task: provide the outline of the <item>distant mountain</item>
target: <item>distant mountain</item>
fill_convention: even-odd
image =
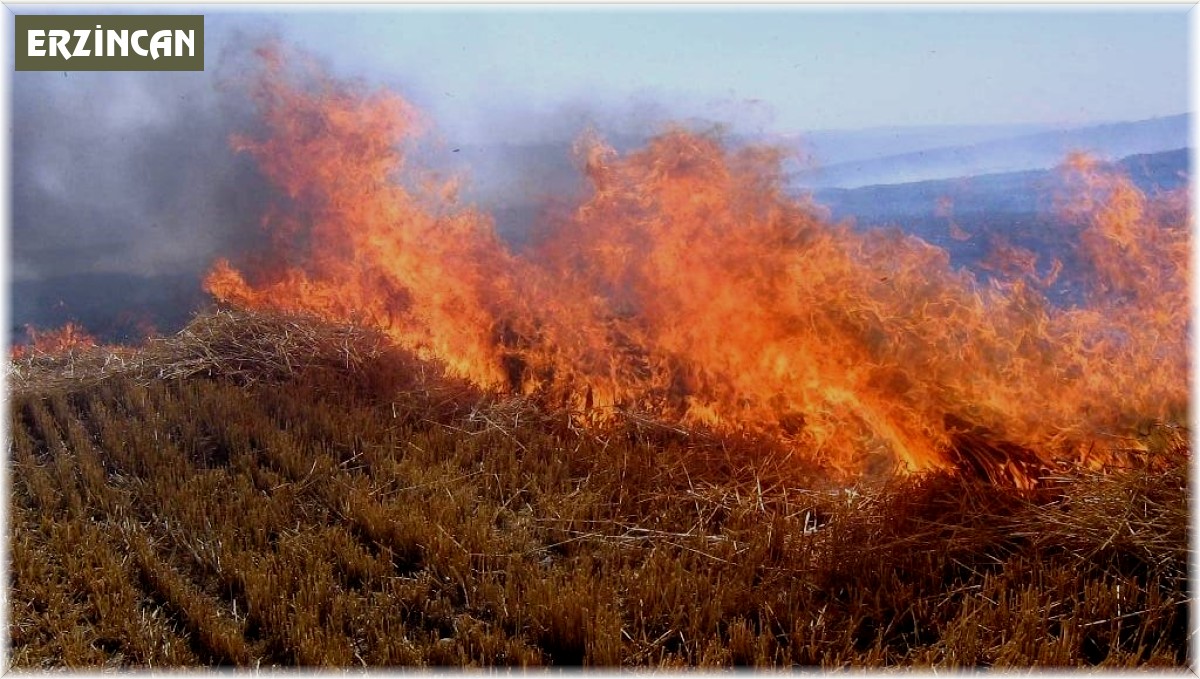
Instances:
[[[868,186],[855,188],[831,188],[812,191],[816,201],[829,208],[836,219],[852,217],[861,223],[876,224],[912,216],[934,216],[940,200],[948,203],[954,215],[1035,212],[1047,208],[1053,192],[1061,183],[1058,171],[1051,169],[977,175],[925,181]],[[1185,147],[1159,153],[1131,155],[1122,159],[1117,163],[1142,190],[1173,189],[1188,182],[1189,152]]]
[[[766,135],[726,134],[725,141],[734,147],[750,144],[776,144],[796,150],[801,158],[786,165],[793,186],[815,189],[848,188],[1050,168],[1059,164],[1070,151],[1082,150],[1110,159],[1188,147],[1189,114],[1147,120],[1071,127],[1041,124],[1007,125],[887,127],[852,130],[826,130]],[[497,214],[501,233],[520,234],[548,197],[569,198],[584,184],[572,150],[574,139],[554,139],[536,143],[505,143],[452,146],[420,160],[464,177],[463,197]],[[628,134],[606,135],[601,129],[600,136],[622,153],[643,146],[648,137]],[[712,129],[711,125],[697,125],[696,130]]]
[[[823,167],[913,153],[930,149],[956,147],[1068,129],[1071,125],[1031,124],[1012,125],[954,125],[898,126],[847,130],[816,130],[778,137],[781,142],[799,147],[805,158],[804,162]]]
[[[1057,170],[1032,170],[848,189],[839,188],[811,191],[814,200],[829,210],[833,220],[852,220],[859,229],[895,227],[946,250],[953,266],[967,268],[986,278],[980,266],[998,241],[1023,247],[1039,254],[1039,267],[1046,268],[1056,257],[1069,265],[1076,244],[1065,236],[1053,207],[1054,194],[1064,185]],[[1117,163],[1144,192],[1174,189],[1188,183],[1189,149],[1177,149],[1166,152],[1128,156]],[[1047,291],[1052,300],[1065,303],[1077,302],[1079,267],[1069,266],[1055,288]]]
[[[944,220],[947,214],[957,217],[977,214],[982,216],[1044,211],[1051,207],[1054,192],[1063,187],[1062,176],[1057,168],[1052,168],[860,187],[816,189],[810,192],[816,202],[829,209],[834,219],[853,218],[862,225],[900,224],[905,217],[938,216]],[[1189,182],[1190,148],[1179,148],[1164,152],[1130,155],[1112,164],[1128,176],[1138,188],[1147,193],[1178,188]]]
[[[1174,116],[1050,131],[987,140],[971,144],[930,148],[899,154],[838,163],[796,171],[792,178],[795,185],[813,188],[841,187],[850,188],[879,184],[893,184],[954,177],[1047,168],[1057,165],[1071,151],[1085,151],[1109,160],[1136,154],[1152,153],[1185,147],[1189,144],[1189,113]]]

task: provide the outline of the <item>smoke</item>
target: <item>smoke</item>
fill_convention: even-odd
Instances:
[[[254,130],[257,116],[244,92],[250,50],[227,45],[254,43],[232,32],[209,31],[205,72],[15,72],[12,85],[11,329],[15,342],[28,341],[27,326],[53,328],[73,321],[104,341],[135,342],[151,331],[172,332],[208,301],[199,284],[203,272],[218,255],[254,248],[262,240],[261,213],[274,194],[251,160],[232,149],[230,135]]]
[[[217,251],[250,243],[257,229],[254,216],[266,190],[252,163],[231,151],[228,136],[250,124],[252,112],[220,75],[214,79],[209,73],[16,72],[13,79],[12,140],[12,250],[14,279],[27,281],[82,274],[123,274],[147,276],[200,272]]]
[[[259,123],[244,86],[250,50],[209,44],[216,63],[202,73],[100,72],[16,72],[13,81],[12,276],[22,283],[86,274],[113,274],[146,277],[182,274],[196,276],[217,256],[249,250],[261,233],[258,221],[272,191],[249,158],[232,150],[230,136],[252,134]],[[582,133],[594,129],[620,150],[637,146],[666,126],[673,116],[652,94],[644,93],[618,103],[578,100],[541,108],[512,104],[470,120],[455,120],[445,130],[429,119],[428,135],[411,156],[418,165],[463,178],[464,198],[495,214],[502,234],[520,241],[546,199],[572,196],[580,181],[571,148]],[[262,44],[261,37],[225,43]],[[712,126],[705,121],[691,121],[695,127]]]
[[[640,148],[658,134],[681,128],[700,133],[716,132],[731,142],[763,139],[760,118],[770,113],[762,102],[713,102],[708,115],[686,115],[691,110],[701,111],[701,106],[684,102],[665,103],[663,94],[641,90],[621,99],[577,97],[553,104],[538,104],[493,97],[486,108],[487,115],[474,119],[448,117],[446,126],[432,129],[429,137],[409,155],[414,165],[436,169],[463,180],[461,198],[492,216],[498,234],[512,245],[521,246],[558,206],[577,204],[586,184],[576,149],[581,140],[595,135],[621,154]],[[782,144],[777,136],[770,141]]]

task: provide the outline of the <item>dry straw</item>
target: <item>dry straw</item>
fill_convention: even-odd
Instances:
[[[220,309],[139,350],[102,348],[23,358],[12,363],[13,566],[11,643],[16,666],[309,665],[490,664],[895,666],[1184,665],[1188,657],[1188,441],[1185,429],[1158,426],[1142,435],[1128,469],[1062,469],[1023,492],[974,474],[941,473],[838,482],[788,451],[748,436],[722,436],[629,413],[601,428],[581,428],[570,414],[520,399],[488,397],[397,350],[372,333],[285,316]],[[962,438],[996,459],[1021,454],[966,428]]]

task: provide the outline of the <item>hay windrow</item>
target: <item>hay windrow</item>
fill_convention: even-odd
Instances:
[[[143,347],[103,346],[77,348],[58,354],[32,353],[10,361],[8,372],[10,390],[15,394],[45,393],[81,388],[118,375],[143,383],[154,380],[185,379],[197,376],[220,377],[242,383],[281,381],[310,370],[339,370],[353,375],[391,350],[388,342],[377,333],[351,325],[335,325],[311,319],[270,312],[251,312],[222,307],[199,315],[175,335],[150,339]]]

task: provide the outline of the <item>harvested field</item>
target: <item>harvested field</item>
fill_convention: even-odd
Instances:
[[[283,317],[222,311],[199,318],[180,335],[120,353],[101,348],[22,358],[10,366],[10,662],[17,668],[560,665],[682,667],[774,666],[865,667],[1183,666],[1188,664],[1188,436],[1182,428],[1156,425],[1138,442],[1150,463],[1105,473],[1063,468],[1031,490],[1006,489],[974,474],[934,473],[839,483],[770,442],[686,430],[630,415],[603,429],[580,431],[567,416],[484,394],[362,332]]]

